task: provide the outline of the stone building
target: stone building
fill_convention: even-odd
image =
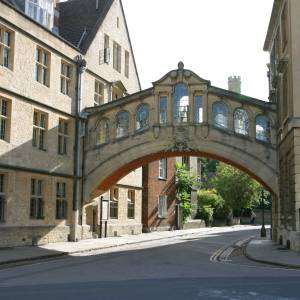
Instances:
[[[88,203],[83,200],[84,186],[84,166],[82,162],[85,155],[85,145],[90,135],[86,128],[86,114],[82,111],[88,107],[97,106],[140,90],[140,85],[121,0],[76,0],[59,3],[53,0],[0,0],[0,237],[0,246],[33,244],[89,238],[98,233],[99,215],[99,200],[91,195]],[[108,225],[108,233],[112,235],[141,232],[141,168],[121,180],[104,195],[113,204],[110,209],[111,220]]]
[[[269,76],[270,102],[276,103],[278,107],[277,142],[278,144],[278,162],[280,173],[279,184],[280,188],[278,205],[274,206],[273,217],[277,226],[273,229],[274,238],[288,247],[300,251],[300,157],[300,151],[299,147],[300,139],[300,125],[299,121],[300,113],[300,106],[299,102],[300,92],[300,39],[299,35],[300,21],[300,2],[297,0],[275,0],[268,29],[264,46],[264,50],[270,52]]]

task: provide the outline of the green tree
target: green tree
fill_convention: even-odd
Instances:
[[[185,165],[177,164],[176,165],[176,185],[175,183],[176,189],[177,198],[180,202],[180,207],[182,208],[183,220],[185,222],[187,218],[191,215],[192,210],[191,201],[191,194],[192,188],[196,181],[194,177],[190,175],[190,173],[188,169]]]
[[[198,198],[198,202],[199,212],[198,216],[206,221],[206,224],[210,224],[213,220],[220,219],[225,219],[228,213],[228,210],[224,207],[225,203],[224,199],[219,195],[215,189],[210,189],[212,190],[199,190],[197,194]]]
[[[218,160],[214,160],[206,158],[201,158],[201,171],[202,187],[206,189],[210,189],[212,188],[210,179],[215,176],[216,171],[218,166],[220,162]]]
[[[225,206],[233,212],[233,216],[240,216],[241,208],[250,208],[257,205],[259,203],[261,187],[259,183],[255,180],[250,177],[246,174],[231,166],[227,165],[221,162],[217,169],[216,176],[212,179],[212,183],[216,190],[221,195],[225,202]]]

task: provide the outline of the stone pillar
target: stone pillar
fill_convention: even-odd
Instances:
[[[208,106],[208,92],[206,91],[203,95],[203,100],[202,104],[203,108],[203,124],[213,123],[212,118],[212,113],[209,113],[209,109],[210,109]]]
[[[191,219],[195,219],[198,212],[198,205],[197,192],[197,188],[195,187],[193,187],[193,189],[191,193],[191,204],[192,208]]]
[[[188,122],[191,124],[195,123],[195,110],[194,105],[195,107],[194,95],[194,91],[191,89],[190,88],[189,95],[189,104],[188,113],[189,117],[188,118]]]
[[[72,213],[72,224],[70,232],[70,240],[74,242],[79,241],[81,239],[79,221],[79,210],[73,210]]]
[[[172,121],[174,120],[173,115],[173,94],[171,91],[168,93],[167,106],[168,104],[167,111],[167,124],[168,126],[172,126],[174,122]]]
[[[159,117],[160,99],[159,94],[158,92],[154,92],[154,106],[150,108],[151,110],[152,120],[151,118],[150,123],[153,127],[153,125],[158,125],[159,123]]]

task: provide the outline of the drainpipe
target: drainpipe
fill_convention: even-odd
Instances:
[[[86,66],[86,62],[81,55],[76,56],[77,65],[76,88],[75,111],[75,134],[74,157],[73,182],[73,218],[71,236],[72,241],[78,241],[77,227],[79,219],[79,199],[80,195],[79,190],[79,183],[81,172],[80,173],[81,165],[81,137],[80,130],[81,116],[80,118],[82,95],[82,75],[84,71]]]

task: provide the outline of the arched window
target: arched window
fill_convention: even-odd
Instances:
[[[116,123],[116,137],[122,137],[127,135],[129,130],[129,113],[125,111],[124,111],[117,114]]]
[[[98,124],[96,128],[96,145],[104,144],[105,143],[109,142],[109,125],[108,120],[101,120]]]
[[[179,83],[175,86],[174,95],[174,122],[175,124],[182,123],[187,123],[188,121],[188,108],[189,104],[188,89],[187,85],[183,83]]]
[[[223,103],[222,102],[218,102],[213,104],[213,124],[215,127],[222,128],[227,128],[228,126],[228,110],[227,106]]]
[[[242,109],[236,109],[234,113],[234,129],[236,133],[244,135],[248,135],[249,131],[249,120],[248,115],[246,111]]]
[[[147,104],[143,104],[139,106],[136,113],[136,130],[142,130],[146,128],[148,128],[149,124],[149,107]]]
[[[256,139],[261,141],[268,142],[270,141],[270,121],[268,117],[266,116],[261,115],[257,117],[256,118]]]

